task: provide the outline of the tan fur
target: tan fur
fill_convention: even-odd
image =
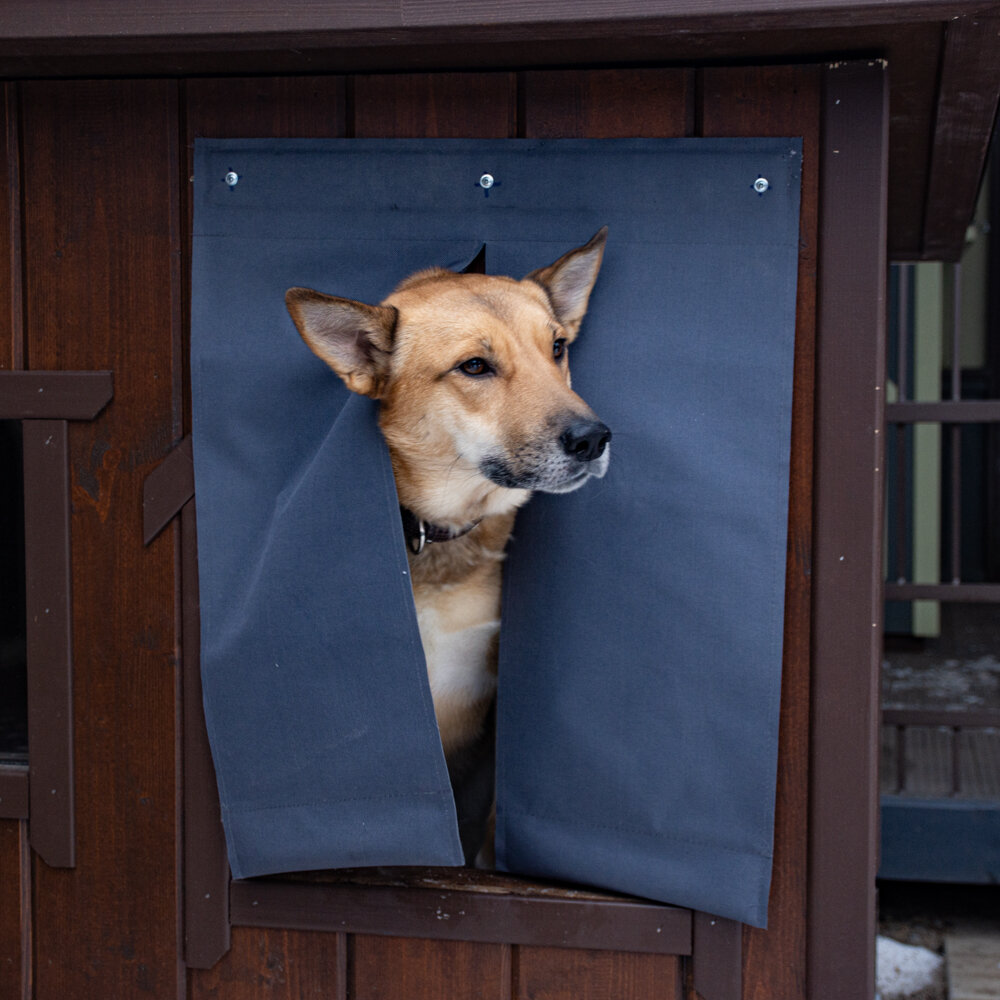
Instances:
[[[419,555],[409,554],[414,599],[443,748],[450,761],[477,737],[494,696],[503,553],[518,509],[536,488],[562,493],[605,471],[607,453],[585,461],[568,454],[559,433],[573,421],[595,424],[596,416],[572,390],[567,357],[555,358],[554,342],[575,340],[603,254],[604,230],[589,243],[523,280],[431,269],[408,277],[377,307],[301,289],[289,289],[287,305],[307,345],[339,374],[350,388],[381,400],[379,423],[389,449],[400,501],[420,519],[458,532],[479,523],[460,538],[428,545]],[[460,367],[471,359],[483,359],[493,373],[475,378]]]

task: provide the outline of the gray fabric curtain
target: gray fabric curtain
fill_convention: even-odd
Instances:
[[[484,246],[486,271],[523,276],[610,225],[605,263],[572,359],[574,386],[614,432],[609,476],[569,496],[538,496],[519,514],[506,572],[497,726],[498,864],[514,872],[584,881],[763,925],[770,879],[781,657],[799,192],[799,140],[468,141],[464,140],[199,140],[196,151],[192,361],[205,702],[233,873],[238,877],[295,869],[365,865],[461,863],[455,811],[427,687],[388,455],[375,426],[375,403],[352,395],[302,344],[284,310],[283,293],[292,284],[377,303],[409,272],[432,265],[460,268]]]

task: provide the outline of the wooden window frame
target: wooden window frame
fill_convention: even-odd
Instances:
[[[21,421],[23,437],[24,519],[26,585],[26,640],[29,756],[27,765],[0,765],[0,818],[28,819],[31,848],[51,867],[75,866],[75,825],[73,755],[73,711],[72,606],[70,533],[71,499],[68,450],[68,421],[95,419],[113,397],[111,372],[50,372],[16,371],[0,373],[0,419]]]

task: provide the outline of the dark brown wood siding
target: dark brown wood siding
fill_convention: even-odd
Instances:
[[[24,289],[25,360],[32,369],[112,370],[115,378],[115,401],[96,421],[70,424],[76,822],[76,867],[58,870],[36,860],[33,871],[35,987],[37,997],[176,995],[179,986],[177,902],[177,711],[175,555],[172,529],[145,550],[140,537],[142,480],[176,442],[180,429],[177,334],[180,261],[177,232],[179,184],[177,83],[163,81],[28,83],[21,88],[23,253],[20,279]]]

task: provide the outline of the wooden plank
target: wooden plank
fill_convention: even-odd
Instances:
[[[883,587],[886,600],[930,600],[969,603],[1000,603],[1000,585],[994,584],[958,583],[941,584],[888,583]]]
[[[899,732],[896,726],[884,724],[881,728],[879,767],[879,786],[881,795],[892,795],[901,791],[901,781],[899,756],[900,744]],[[905,748],[905,734],[902,742]]]
[[[516,100],[515,79],[512,73],[450,73],[446,74],[413,74],[360,76],[353,79],[353,135],[357,137],[407,138],[416,137],[439,138],[506,138],[515,135]]]
[[[0,112],[3,116],[3,128],[0,133],[3,149],[0,159],[0,265],[0,313],[7,325],[0,350],[0,369],[16,370],[24,366],[21,298],[21,269],[20,148],[18,138],[19,121],[17,83],[4,83],[0,89]]]
[[[992,728],[978,729],[974,719],[967,722],[962,711],[937,713],[929,712],[915,713],[916,721],[906,723],[902,744],[904,758],[899,760],[898,725],[885,724],[882,728],[882,753],[880,767],[880,785],[882,794],[901,794],[921,798],[956,798],[997,802],[1000,798],[1000,728],[996,719],[985,724]],[[893,713],[904,718],[910,713]]]
[[[149,475],[144,484],[143,496],[144,542],[148,545],[183,508],[193,498],[195,494],[192,439],[189,435],[181,441]]]
[[[965,227],[971,222],[1000,95],[1000,61],[996,56],[1000,33],[1000,16],[993,12],[986,14],[968,14],[949,21],[945,29],[938,102],[936,111],[924,233],[924,254],[931,259],[958,260],[964,247]]]
[[[260,44],[261,35],[276,41],[292,30],[297,41],[308,32],[390,32],[396,35],[419,28],[441,29],[455,25],[550,25],[575,22],[606,24],[622,21],[640,29],[654,18],[680,22],[690,29],[692,21],[704,29],[721,30],[737,16],[748,29],[777,21],[803,25],[888,23],[908,20],[939,19],[962,12],[964,5],[936,0],[902,0],[887,10],[872,6],[868,0],[791,0],[778,11],[766,0],[621,0],[612,7],[597,0],[573,3],[568,0],[523,0],[498,8],[487,0],[465,3],[458,15],[448,0],[362,0],[350,5],[299,5],[290,21],[290,12],[264,0],[247,0],[238,11],[212,11],[190,0],[170,3],[165,0],[105,0],[98,4],[75,4],[66,0],[35,0],[33,4],[13,7],[0,22],[0,39],[25,46],[28,41],[103,41],[109,38],[203,41],[206,36],[228,36],[235,42]]]
[[[900,402],[888,404],[886,408],[886,422],[900,424],[927,422],[947,424],[958,423],[993,423],[1000,422],[1000,400],[945,400],[930,402]]]
[[[344,78],[336,76],[303,76],[299,77],[249,77],[225,79],[192,79],[185,82],[186,123],[188,143],[197,137],[227,138],[280,137],[315,138],[338,137],[344,135],[345,95]]]
[[[813,403],[815,351],[819,134],[821,75],[816,67],[737,68],[706,69],[702,75],[699,117],[703,136],[802,136],[803,144],[799,267],[797,293],[783,670],[773,873],[767,931],[747,928],[744,933],[744,997],[804,997],[808,798],[812,512],[813,490]]]
[[[28,848],[26,822],[14,820],[2,820],[0,824],[0,996],[12,1000],[31,1000],[31,931],[30,856]]]
[[[818,284],[815,520],[813,554],[813,649],[811,743],[808,993],[810,1000],[847,996],[870,997],[874,990],[875,875],[878,840],[878,717],[882,603],[883,427],[885,370],[885,276],[888,96],[885,66],[878,63],[842,63],[829,66],[825,76],[820,185],[820,259],[823,265]]]
[[[27,420],[23,426],[25,511],[24,522],[26,581],[26,640],[28,715],[30,836],[33,850],[50,866],[71,867],[75,864],[75,798],[74,769],[72,603],[70,551],[70,494],[67,422],[59,420]]]
[[[962,729],[955,736],[959,765],[959,793],[965,798],[1000,802],[1000,731],[981,731]]]
[[[885,55],[891,68],[890,77],[892,118],[890,128],[888,215],[889,251],[894,260],[916,259],[922,256],[928,178],[930,167],[938,78],[934,70],[940,59],[943,25],[932,23],[896,25],[892,30],[890,44],[868,49],[846,46],[826,52],[878,52]]]
[[[29,796],[28,767],[23,764],[0,763],[0,819],[27,819],[29,812]]]
[[[344,971],[346,951],[344,935],[241,928],[233,930],[232,947],[226,960],[212,969],[195,973],[191,976],[190,1000],[306,1000],[347,1000]]]
[[[720,918],[704,913],[695,913],[694,918],[694,933],[691,968],[693,989],[701,1000],[740,1000],[743,993],[742,963],[743,957],[743,925],[736,921]]]
[[[112,372],[64,372],[12,371],[0,373],[0,419],[32,419],[89,420],[94,418],[111,399],[113,392]]]
[[[952,788],[952,760],[953,746],[951,733],[945,729],[917,726],[910,726],[906,728],[903,768],[904,782],[903,789],[907,795],[923,798],[949,798]]]
[[[71,872],[35,865],[36,996],[41,1000],[91,995],[96,981],[106,996],[176,996],[178,991],[176,677],[177,629],[174,596],[174,548],[169,537],[143,549],[141,498],[143,478],[172,446],[175,426],[172,336],[176,312],[176,191],[179,187],[177,85],[168,81],[35,82],[22,87],[25,302],[28,356],[36,369],[113,370],[116,398],[98,420],[70,426],[70,463],[74,503],[72,529],[74,675],[77,865]]]
[[[884,708],[881,715],[884,724],[894,726],[902,725],[945,726],[959,728],[1000,728],[1000,708],[971,707],[967,708]]]
[[[182,642],[181,646],[184,786],[183,790],[184,828],[182,851],[184,959],[191,969],[212,968],[230,948],[230,923],[229,900],[230,875],[215,774],[204,718],[200,669],[200,626],[195,503],[189,501],[183,510],[181,522],[181,558]]]
[[[636,1000],[680,1000],[683,996],[680,959],[672,956],[657,956],[618,952],[530,947],[519,947],[514,959],[512,1000]]]
[[[352,938],[349,965],[349,996],[354,1000],[453,1000],[507,1000],[510,996],[510,948],[506,946],[464,942],[359,935]]]
[[[490,943],[529,943],[581,948],[616,948],[679,955],[691,953],[691,918],[688,910],[651,903],[577,898],[571,893],[528,896],[492,891],[489,875],[483,878],[483,891],[475,892],[475,874],[470,874],[471,892],[403,885],[364,885],[250,880],[234,882],[230,893],[233,925],[296,927],[309,930],[340,929],[348,932],[462,940]]]
[[[945,935],[945,957],[947,972],[949,1000],[1000,1000],[1000,984],[997,973],[1000,968],[1000,937],[994,924],[981,924],[971,921],[948,930]]]
[[[531,138],[573,138],[678,137],[692,134],[694,125],[694,79],[691,71],[681,69],[639,68],[618,70],[567,70],[533,71],[523,74],[524,136]]]

